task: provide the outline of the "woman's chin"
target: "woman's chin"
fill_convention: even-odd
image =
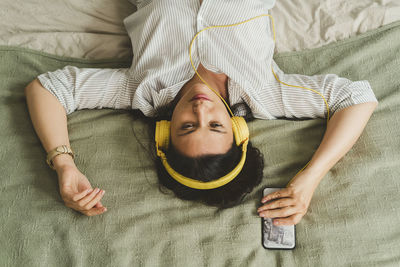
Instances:
[[[212,99],[215,95],[215,93],[211,90],[203,83],[196,83],[188,90],[187,94],[190,99],[196,95],[200,95],[199,94],[207,96],[207,98]]]

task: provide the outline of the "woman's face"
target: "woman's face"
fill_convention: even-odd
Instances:
[[[228,112],[224,104],[220,98],[202,82],[196,80],[188,83],[181,89],[179,101],[174,109],[171,121],[171,141],[175,149],[184,155],[190,157],[195,157],[208,154],[222,154],[227,152],[232,145],[233,140],[232,123]]]

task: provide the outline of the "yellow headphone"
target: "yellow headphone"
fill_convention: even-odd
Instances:
[[[239,174],[243,167],[246,159],[247,146],[249,139],[249,131],[244,118],[235,116],[234,117],[233,113],[226,102],[217,91],[212,88],[198,73],[193,63],[191,55],[191,49],[194,41],[201,32],[212,28],[236,26],[250,21],[257,18],[267,16],[271,18],[273,29],[274,43],[275,41],[275,34],[274,21],[272,16],[268,14],[263,14],[239,23],[227,25],[219,25],[206,27],[195,35],[190,44],[189,53],[191,64],[198,77],[223,101],[231,115],[232,127],[237,147],[238,146],[242,145],[242,154],[241,159],[236,167],[231,172],[224,176],[215,180],[208,182],[204,182],[189,178],[182,175],[177,172],[168,164],[165,152],[168,148],[170,139],[170,121],[164,120],[156,122],[155,138],[157,155],[161,158],[163,164],[166,170],[170,175],[173,178],[180,183],[188,187],[196,189],[212,189],[220,187],[230,182]],[[305,87],[287,84],[279,80],[271,65],[271,69],[276,80],[284,85],[309,90],[319,94],[323,99],[327,108],[327,125],[329,121],[329,107],[327,101],[321,93],[312,89]],[[308,162],[292,179],[298,175],[310,163]]]
[[[238,146],[242,146],[242,156],[237,166],[228,174],[216,180],[208,182],[203,182],[186,177],[178,173],[168,164],[166,155],[164,153],[168,148],[170,140],[170,121],[164,120],[156,122],[155,138],[157,155],[161,158],[163,164],[167,172],[178,182],[188,187],[196,189],[212,189],[220,187],[230,182],[239,174],[243,167],[245,162],[248,142],[249,138],[249,131],[246,122],[243,117],[231,117],[232,127],[237,147]]]

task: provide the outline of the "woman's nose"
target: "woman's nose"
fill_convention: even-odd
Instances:
[[[193,110],[195,113],[200,112],[201,112],[207,109],[207,105],[202,100],[198,100],[193,103]]]
[[[206,118],[208,113],[208,109],[209,109],[205,103],[201,102],[196,102],[198,103],[194,103],[193,108],[193,112],[196,116],[198,120],[199,124],[200,128],[201,127],[206,124],[205,121]]]

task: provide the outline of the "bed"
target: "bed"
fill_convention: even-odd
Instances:
[[[326,175],[315,192],[307,214],[296,227],[296,248],[292,250],[265,250],[261,244],[261,221],[256,212],[264,187],[283,187],[308,162],[320,143],[326,126],[325,120],[256,120],[249,123],[251,141],[264,152],[265,164],[263,182],[236,207],[223,210],[177,199],[168,191],[160,191],[153,163],[152,134],[145,119],[136,112],[123,110],[80,110],[68,116],[68,127],[71,146],[77,153],[76,164],[93,184],[107,190],[103,202],[109,210],[101,216],[87,217],[64,206],[58,190],[57,174],[44,163],[45,153],[30,121],[23,90],[25,86],[39,74],[69,65],[81,67],[126,67],[130,66],[129,42],[121,20],[136,9],[127,1],[52,1],[44,5],[37,1],[6,1],[0,3],[0,139],[0,266],[308,266],[399,266],[400,260],[400,140],[398,136],[400,103],[400,15],[398,1],[358,1],[352,4],[345,1],[308,1],[294,9],[295,1],[279,1],[271,12],[277,24],[277,63],[285,72],[307,74],[334,73],[353,80],[368,79],[379,101],[379,105],[357,143]],[[317,24],[317,31],[303,26]],[[342,27],[345,22],[352,27]],[[306,28],[302,34],[298,28]]]

